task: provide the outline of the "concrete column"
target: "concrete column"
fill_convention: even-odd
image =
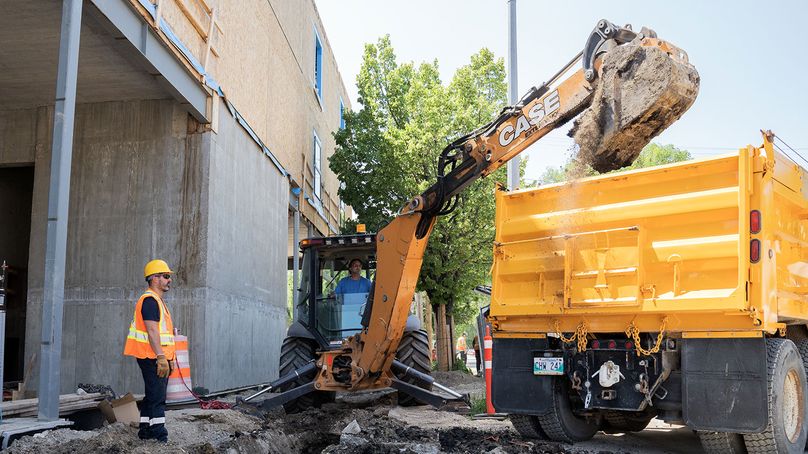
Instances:
[[[41,346],[40,353],[40,372],[38,394],[39,399],[38,418],[43,421],[52,421],[59,418],[60,371],[67,229],[76,91],[82,8],[82,0],[63,0],[60,45],[58,62],[51,165],[46,244]]]

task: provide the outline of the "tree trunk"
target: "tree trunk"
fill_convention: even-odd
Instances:
[[[427,333],[430,350],[435,347],[434,339],[433,320],[433,314],[431,302],[425,292],[423,293],[424,309],[425,314],[423,322]]]
[[[441,371],[448,371],[450,367],[451,348],[449,344],[451,340],[449,336],[446,315],[446,306],[443,304],[437,304],[436,331],[437,340],[438,370]]]
[[[455,344],[457,337],[453,314],[447,316],[449,325],[449,334],[450,332],[449,341],[449,348],[451,353],[450,360],[450,370],[456,370],[455,363],[455,359],[458,352],[455,351]]]

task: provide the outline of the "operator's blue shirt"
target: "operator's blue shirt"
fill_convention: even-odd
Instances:
[[[358,280],[351,279],[350,275],[340,280],[335,290],[335,294],[360,293],[370,293],[371,281],[368,279],[360,276]]]

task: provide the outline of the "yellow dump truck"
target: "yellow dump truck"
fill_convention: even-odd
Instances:
[[[509,413],[515,426],[524,436],[571,442],[588,439],[597,432],[641,431],[654,417],[696,429],[707,452],[803,452],[806,442],[806,367],[808,354],[808,173],[773,147],[774,134],[766,132],[761,147],[748,146],[730,155],[606,175],[532,189],[498,193],[490,321],[493,331],[492,398],[496,411]]]

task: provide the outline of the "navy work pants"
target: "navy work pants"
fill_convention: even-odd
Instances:
[[[165,415],[166,395],[168,378],[159,378],[157,375],[156,359],[142,359],[138,358],[137,361],[142,373],[145,386],[145,397],[141,403],[140,416],[140,422],[138,436],[142,439],[154,439],[165,442],[167,439],[168,433],[165,427]]]

